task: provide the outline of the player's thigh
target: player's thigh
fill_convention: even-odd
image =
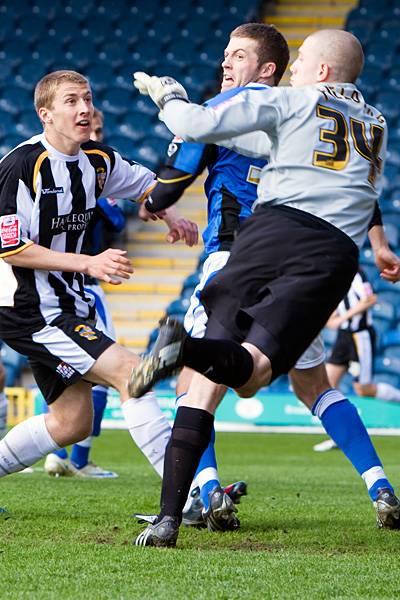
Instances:
[[[113,387],[120,392],[122,402],[128,399],[127,385],[132,369],[138,365],[140,361],[140,357],[115,342],[102,353],[85,376],[86,379],[94,383]]]

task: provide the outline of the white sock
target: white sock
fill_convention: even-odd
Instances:
[[[376,390],[376,397],[382,400],[392,402],[400,402],[400,390],[396,388],[390,384],[384,382],[376,383],[377,392]]]
[[[366,485],[368,490],[380,479],[387,479],[384,471],[382,466],[375,466],[362,473],[361,476],[364,481]]]
[[[0,442],[0,478],[8,474],[20,471],[27,467],[32,465],[49,453],[60,449],[48,432],[45,420],[45,414],[30,417],[10,430],[6,436]]]
[[[130,433],[134,441],[149,461],[158,474],[162,477],[163,472],[165,449],[171,435],[171,427],[168,421],[159,406],[154,392],[150,392],[137,399],[130,399],[122,404],[122,410]]]
[[[4,392],[0,392],[0,439],[1,439],[5,432],[7,423],[7,411],[8,403],[7,398]]]
[[[93,436],[88,436],[88,437],[81,441],[76,444],[76,445],[81,446],[87,448],[91,448],[93,439]]]

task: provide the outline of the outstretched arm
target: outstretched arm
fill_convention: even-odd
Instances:
[[[133,269],[130,261],[126,255],[126,251],[115,249],[109,249],[97,255],[93,256],[82,254],[65,253],[51,250],[36,244],[30,244],[19,252],[3,258],[5,262],[13,266],[50,271],[77,272],[88,275],[116,285],[122,282],[118,279],[112,279],[115,278],[129,279]]]

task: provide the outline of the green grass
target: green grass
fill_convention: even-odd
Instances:
[[[135,548],[130,543],[142,527],[129,515],[136,510],[155,512],[159,494],[159,481],[124,431],[105,431],[95,443],[93,455],[97,462],[120,473],[118,480],[90,481],[75,479],[51,479],[41,471],[30,475],[17,474],[0,481],[0,503],[10,510],[11,518],[0,522],[0,598],[37,600],[120,599],[249,599],[290,598],[313,600],[354,598],[383,599],[399,598],[400,532],[376,530],[374,512],[363,483],[339,451],[317,455],[310,447],[323,436],[244,434],[218,434],[221,477],[225,483],[241,478],[248,480],[249,494],[240,505],[241,530],[235,533],[217,534],[182,528],[176,549]],[[375,442],[384,462],[386,471],[395,484],[399,484],[398,462],[400,438],[376,438]]]

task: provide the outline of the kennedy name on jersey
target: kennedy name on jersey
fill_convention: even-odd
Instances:
[[[57,217],[53,217],[51,221],[51,231],[55,234],[64,232],[69,231],[82,231],[86,229],[87,225],[91,218],[93,214],[93,208],[81,213],[70,213],[65,215],[61,215]]]

